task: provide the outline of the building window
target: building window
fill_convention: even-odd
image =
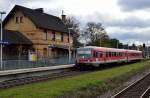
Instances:
[[[55,31],[53,31],[52,34],[52,39],[54,42],[56,38],[55,37]]]
[[[20,23],[23,23],[23,16],[21,16],[20,19]]]
[[[18,23],[19,23],[18,17],[17,16],[15,20],[17,24]]]
[[[64,38],[63,33],[61,33],[61,42],[63,42]]]
[[[47,30],[44,30],[44,39],[47,40],[48,38],[48,37],[47,34],[48,36]]]

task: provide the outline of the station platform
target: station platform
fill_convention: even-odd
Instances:
[[[45,67],[31,68],[22,69],[8,70],[0,71],[0,82],[6,80],[8,80],[16,78],[21,78],[25,77],[34,76],[45,75],[53,72],[54,71],[64,69],[70,68],[74,67],[74,64],[68,64],[70,65],[65,65],[53,66]]]

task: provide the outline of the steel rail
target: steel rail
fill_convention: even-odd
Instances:
[[[0,82],[0,89],[8,88],[17,86],[31,83],[40,82],[40,81],[53,80],[59,78],[61,78],[69,76],[77,75],[88,72],[90,71],[81,71],[69,69],[62,69],[62,70],[55,72],[52,73],[48,75],[38,76],[34,76],[22,78],[15,79],[11,80],[7,80],[2,82]]]
[[[149,86],[146,91],[142,94],[140,98],[150,98],[150,86]]]
[[[125,88],[110,98],[122,98],[122,97],[120,97],[122,95],[123,96],[126,92],[128,92],[130,89],[132,92],[127,95],[127,96],[129,96],[129,94],[131,94],[132,96],[130,96],[130,98],[134,96],[131,93],[133,93],[133,91],[131,89],[134,89],[134,86],[138,85],[140,83],[145,80],[144,79],[146,79],[150,77],[150,73],[147,74],[141,78],[131,84],[133,83]],[[139,96],[139,98],[142,96],[142,94],[144,94],[146,91],[147,90],[147,87],[146,90],[141,94],[141,96]],[[148,87],[150,86],[150,83],[148,84]],[[143,85],[146,85],[146,84],[143,84]],[[136,89],[139,90],[139,88]],[[128,98],[128,97],[125,97]],[[144,98],[144,97],[143,98]]]

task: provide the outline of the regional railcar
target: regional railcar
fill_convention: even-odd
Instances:
[[[110,63],[127,62],[136,61],[134,60],[139,60],[143,59],[142,53],[141,51],[133,50],[119,49],[113,48],[99,47],[89,46],[85,46],[87,47],[82,47],[77,49],[76,65],[78,66],[83,65],[88,65],[97,67],[101,64]]]

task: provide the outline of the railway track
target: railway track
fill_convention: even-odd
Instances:
[[[150,73],[148,74],[142,78],[130,85],[118,93],[112,97],[110,98],[150,98]]]
[[[72,69],[62,69],[64,70],[59,70],[58,72],[58,70],[55,72],[50,73],[49,75],[39,76],[33,76],[29,77],[21,78],[10,80],[5,81],[1,82],[0,83],[0,89],[10,88],[13,87],[21,85],[23,85],[36,82],[44,81],[49,80],[53,80],[59,78],[64,78],[62,77],[77,75],[88,72],[89,71],[80,71]]]

